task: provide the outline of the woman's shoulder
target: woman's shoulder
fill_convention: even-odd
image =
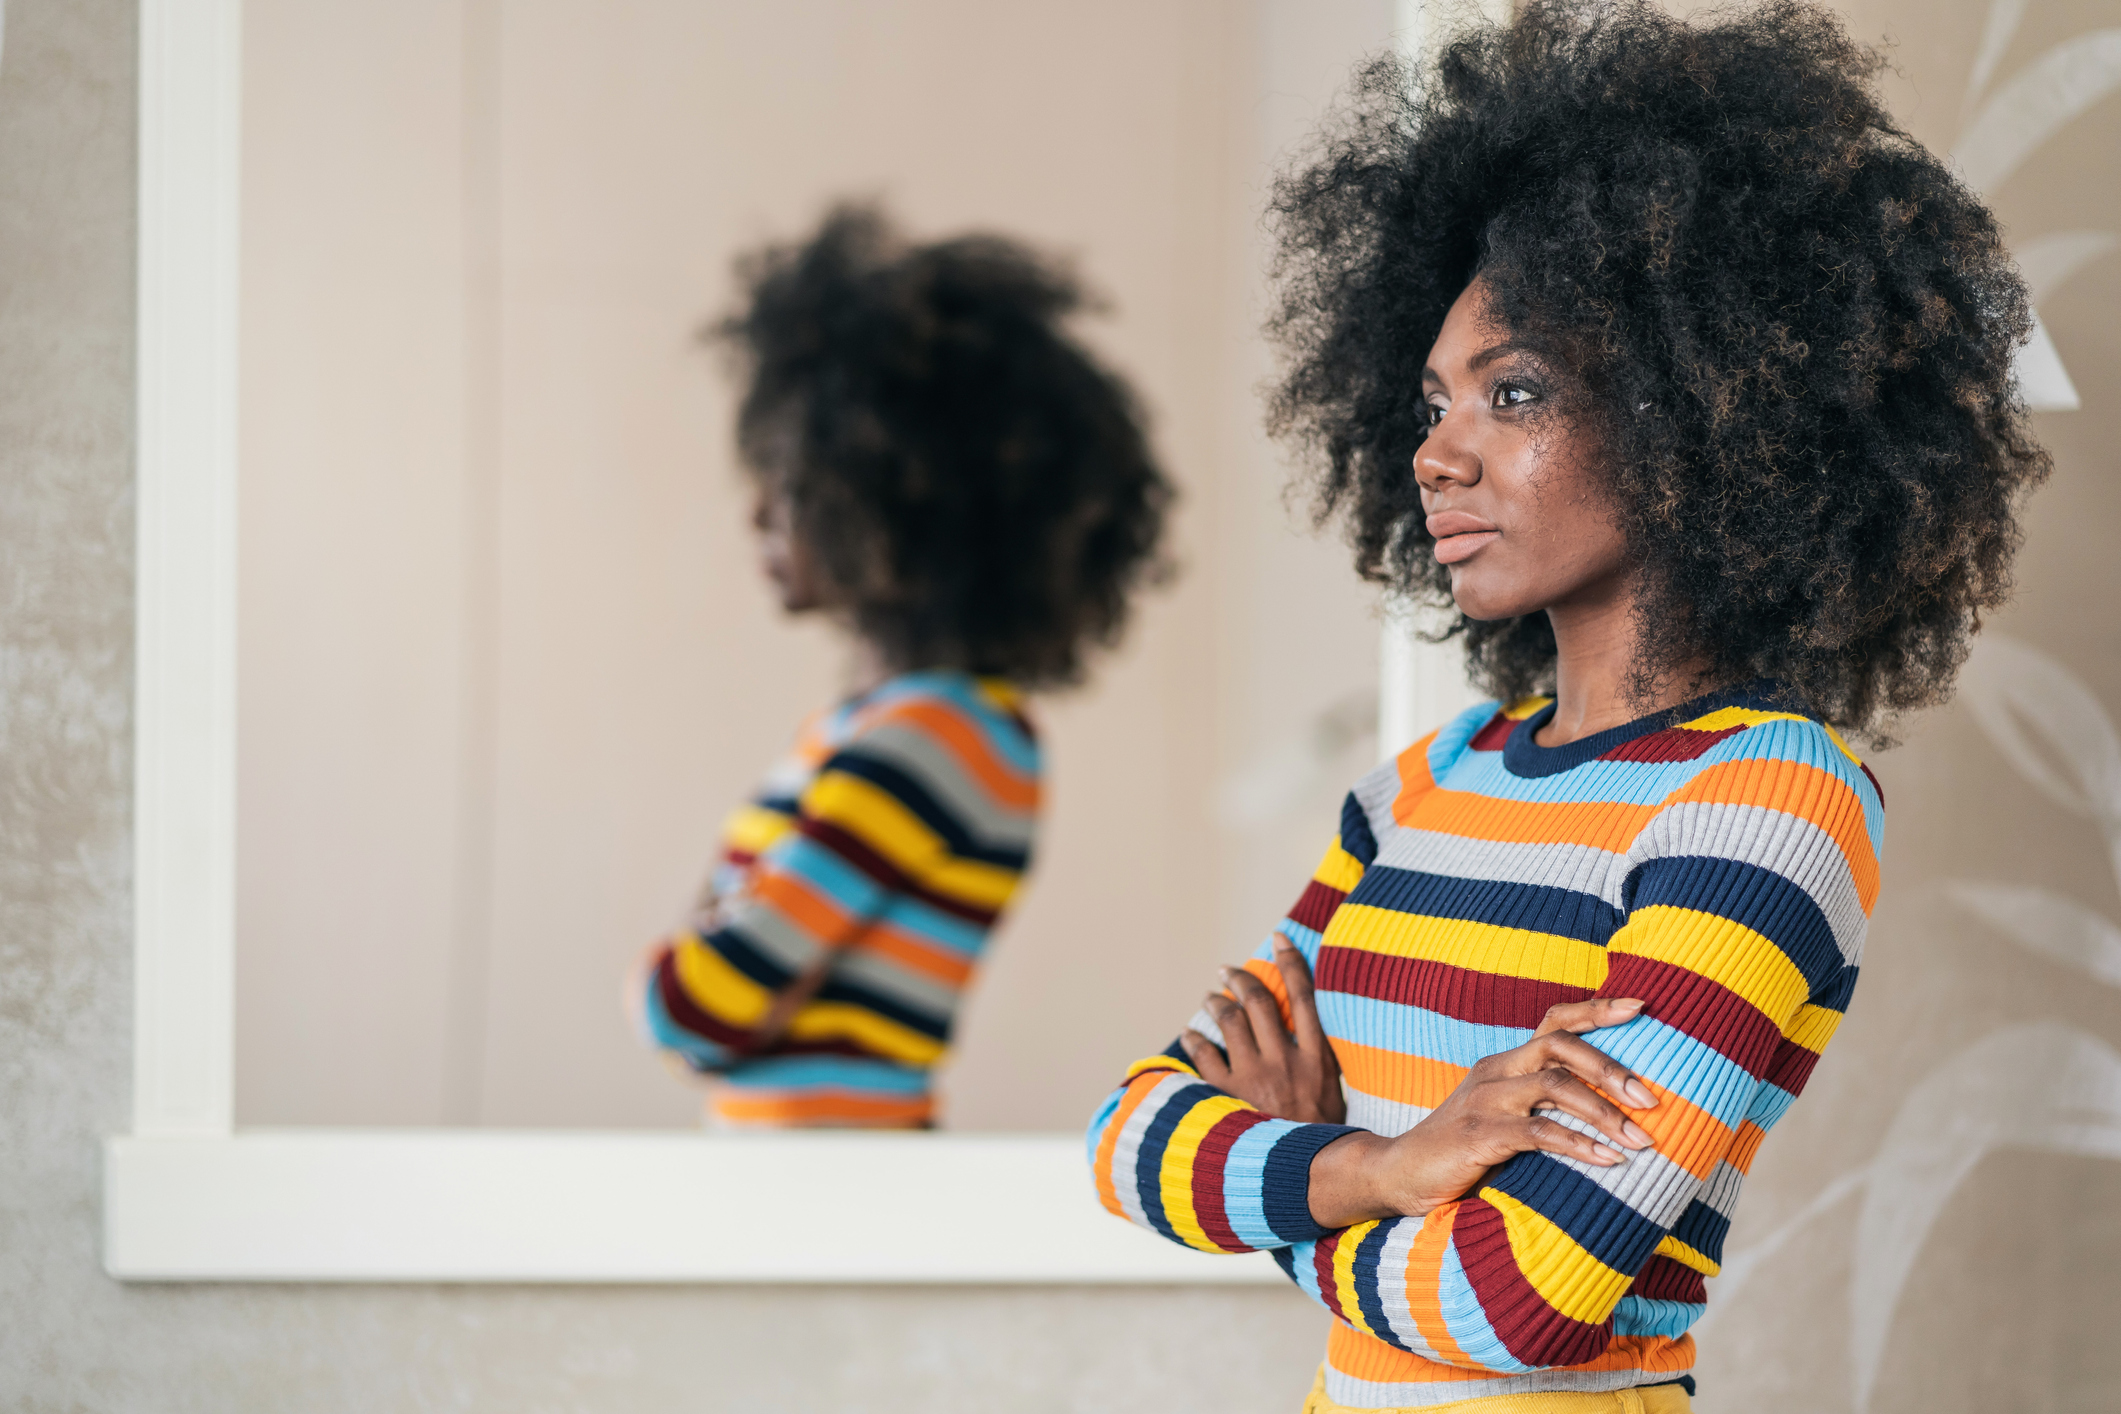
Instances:
[[[944,669],[898,674],[863,696],[853,714],[843,752],[888,756],[917,775],[950,778],[973,786],[1011,808],[1029,809],[1036,806],[1041,759],[1035,731],[1025,713],[1021,692],[1002,680]]]
[[[1528,698],[1508,704],[1489,699],[1468,707],[1393,756],[1382,761],[1353,786],[1347,808],[1359,810],[1372,831],[1383,831],[1404,809],[1414,795],[1429,791],[1482,736],[1493,734],[1497,724],[1504,733],[1518,721],[1536,712],[1548,699]]]

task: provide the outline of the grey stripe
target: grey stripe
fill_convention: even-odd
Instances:
[[[1609,1144],[1627,1157],[1621,1165],[1602,1168],[1570,1157],[1549,1153],[1546,1157],[1577,1172],[1623,1202],[1643,1218],[1668,1231],[1702,1189],[1703,1183],[1688,1170],[1654,1150],[1628,1150],[1612,1144],[1593,1126],[1572,1115],[1552,1110],[1541,1110],[1543,1116],[1568,1129]]]
[[[1835,838],[1804,817],[1763,806],[1688,802],[1659,811],[1630,848],[1630,859],[1638,863],[1665,857],[1705,855],[1742,861],[1777,873],[1806,892],[1825,916],[1844,961],[1852,966],[1860,959],[1867,923],[1848,862]]]
[[[1000,848],[1029,849],[1036,829],[1036,815],[1006,808],[964,770],[949,749],[924,732],[910,726],[884,725],[850,743],[851,750],[883,759],[912,777],[972,834],[983,842]]]
[[[1500,1396],[1546,1392],[1608,1392],[1674,1380],[1684,1371],[1657,1372],[1629,1369],[1594,1372],[1554,1369],[1477,1381],[1398,1382],[1388,1383],[1366,1381],[1340,1372],[1328,1362],[1324,1367],[1326,1394],[1331,1401],[1355,1409],[1393,1410],[1424,1407]]]
[[[955,989],[908,969],[889,958],[857,947],[844,952],[833,965],[833,975],[860,984],[940,1019],[948,1019],[952,1014],[958,994]]]
[[[1574,843],[1525,843],[1490,841],[1443,833],[1394,826],[1379,838],[1379,864],[1468,879],[1569,889],[1596,897],[1617,909],[1622,906],[1622,890],[1628,867],[1627,855]]]

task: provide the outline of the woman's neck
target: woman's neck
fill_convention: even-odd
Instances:
[[[1635,594],[1632,578],[1587,601],[1555,606],[1547,610],[1556,643],[1555,713],[1534,738],[1542,747],[1562,746],[1691,699],[1702,691],[1705,663],[1699,659],[1659,674],[1644,695],[1636,671],[1642,639],[1635,615]]]

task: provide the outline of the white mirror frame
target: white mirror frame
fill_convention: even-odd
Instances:
[[[244,1129],[234,1127],[237,381],[241,0],[142,0],[139,60],[134,1105],[131,1132],[106,1140],[104,1267],[123,1280],[705,1282],[1280,1283],[1266,1257],[1207,1257],[1158,1240],[1104,1213],[1095,1198],[1079,1135],[818,1133],[764,1136],[576,1131]]]

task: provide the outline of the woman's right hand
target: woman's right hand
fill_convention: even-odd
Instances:
[[[1629,999],[1593,999],[1553,1006],[1529,1043],[1479,1061],[1440,1106],[1409,1131],[1393,1139],[1358,1131],[1320,1149],[1311,1166],[1310,1207],[1316,1221],[1333,1229],[1372,1219],[1421,1215],[1472,1190],[1493,1167],[1522,1152],[1542,1150],[1604,1168],[1626,1162],[1624,1151],[1649,1148],[1652,1140],[1614,1100],[1640,1112],[1656,1104],[1653,1096],[1636,1074],[1580,1039],[1580,1033],[1634,1021],[1643,1003]],[[1606,1138],[1606,1144],[1547,1118],[1543,1110],[1559,1110],[1584,1121]]]

